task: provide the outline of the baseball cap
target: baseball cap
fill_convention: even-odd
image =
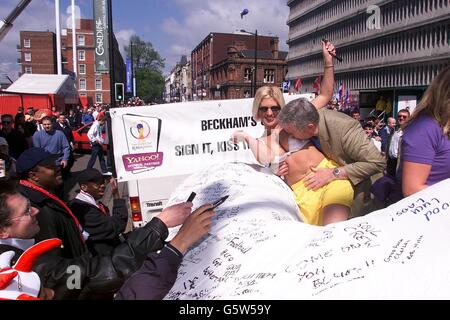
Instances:
[[[16,169],[19,174],[22,174],[27,172],[34,168],[38,165],[54,165],[59,157],[60,155],[48,153],[45,149],[41,148],[37,148],[33,147],[26,150],[21,154],[17,161],[16,165]]]
[[[92,169],[87,169],[78,174],[78,182],[80,185],[83,184],[90,182],[103,182],[107,176],[108,175],[103,174],[98,170],[94,168],[90,168]]]
[[[0,145],[4,145],[8,146],[8,143],[6,139],[2,137],[0,137]]]

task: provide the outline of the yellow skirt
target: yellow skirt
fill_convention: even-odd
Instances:
[[[319,226],[323,225],[323,208],[332,204],[338,204],[351,207],[354,195],[354,191],[351,183],[347,180],[335,180],[315,191],[306,189],[303,180],[301,180],[290,187],[294,193],[296,201],[301,210],[300,217],[305,223]],[[317,168],[335,168],[339,166],[333,161],[325,158],[318,166]]]

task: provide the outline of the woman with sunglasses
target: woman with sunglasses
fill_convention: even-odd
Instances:
[[[400,164],[397,173],[397,177],[400,186],[405,197],[409,196],[443,180],[450,178],[450,67],[447,67],[435,78],[426,91],[423,97],[409,119],[403,127],[404,132],[401,143],[400,152]]]
[[[273,157],[277,155],[276,151],[267,153],[266,147],[260,153],[260,142],[265,144],[270,149],[273,140],[278,143],[281,132],[283,139],[287,140],[287,135],[278,124],[277,115],[285,105],[284,97],[280,89],[274,86],[263,86],[257,90],[253,104],[252,112],[254,119],[261,121],[265,129],[263,136],[259,139],[255,139],[251,137],[243,131],[236,131],[232,136],[232,140],[236,142],[245,140],[249,144],[251,149],[259,162],[266,165],[272,162]],[[333,59],[336,55],[336,50],[333,44],[328,41],[322,41],[322,51],[324,59],[324,75],[320,93],[311,103],[318,109],[325,107],[328,103],[333,95],[334,76],[334,68]],[[285,161],[281,161],[279,167],[278,175],[283,176],[288,173],[288,167]]]
[[[318,149],[312,140],[300,140],[291,136],[279,126],[277,115],[286,104],[279,88],[266,86],[260,88],[256,93],[253,105],[253,114],[254,118],[261,121],[265,128],[264,135],[257,140],[241,130],[233,134],[232,139],[235,143],[246,140],[259,163],[269,167],[280,176],[284,176],[286,183],[290,186],[294,193],[302,214],[301,218],[304,222],[315,225],[323,225],[348,219],[353,198],[353,188],[348,180],[339,180],[331,182],[340,195],[324,200],[323,191],[326,186],[318,190],[307,189],[302,181],[312,172],[310,168],[316,168],[323,166],[330,168],[338,168],[337,164],[327,159]],[[335,54],[335,49],[332,43],[323,43],[323,51],[325,66],[324,79],[321,90],[321,94],[314,99],[311,103],[318,109],[325,107],[332,97],[334,80],[333,61]]]

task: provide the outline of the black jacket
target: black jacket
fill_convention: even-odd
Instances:
[[[68,205],[85,230],[89,233],[89,237],[86,243],[90,252],[94,255],[106,255],[111,253],[113,248],[122,242],[121,241],[120,236],[125,230],[128,220],[128,210],[124,199],[114,199],[113,204],[112,216],[104,214],[98,207],[83,201],[74,198]]]
[[[160,253],[150,253],[140,269],[130,276],[118,293],[115,299],[120,300],[160,300],[164,298],[173,286],[177,278],[178,270],[182,260],[182,254],[175,248],[168,243],[161,251]]]
[[[127,276],[136,271],[142,264],[148,253],[160,250],[164,245],[164,241],[168,235],[168,231],[166,225],[156,217],[143,227],[128,234],[127,240],[114,248],[111,254],[107,256],[92,256],[81,239],[75,222],[62,206],[52,199],[48,198],[40,192],[21,185],[17,188],[23,195],[31,201],[32,205],[39,209],[38,219],[41,230],[36,237],[36,242],[51,238],[58,238],[62,240],[63,244],[62,248],[53,250],[43,255],[35,265],[34,269],[40,276],[45,286],[55,291],[55,299],[112,299],[114,293],[118,291]]]
[[[58,122],[53,125],[55,130],[58,130],[63,132],[66,138],[69,143],[74,143],[74,138],[73,134],[72,129],[67,123],[64,127],[64,129]]]
[[[9,146],[9,152],[10,154],[13,158],[18,159],[23,152],[29,148],[28,144],[25,137],[21,132],[14,129],[9,133],[4,132],[6,131],[0,130],[0,137],[4,137],[7,141]]]

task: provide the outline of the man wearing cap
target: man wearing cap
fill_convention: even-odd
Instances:
[[[36,268],[41,278],[48,279],[48,286],[55,291],[55,299],[111,299],[124,282],[125,278],[140,267],[148,254],[163,249],[168,233],[168,228],[177,226],[183,223],[191,213],[192,203],[181,203],[167,208],[143,227],[129,233],[125,241],[114,248],[110,254],[105,256],[93,256],[88,250],[85,242],[88,235],[83,229],[79,221],[70,209],[64,202],[54,195],[55,190],[60,187],[62,181],[60,171],[54,162],[54,156],[40,148],[31,148],[23,153],[17,162],[17,170],[22,178],[18,187],[19,192],[30,200],[30,204],[39,210],[38,221],[40,230],[34,238],[38,241],[54,238],[62,239],[62,247],[51,252]],[[75,286],[69,288],[67,284],[73,281],[74,272],[78,272],[80,287]],[[208,207],[198,208],[194,213],[206,211]]]
[[[71,149],[68,141],[66,137],[63,132],[54,129],[51,117],[46,116],[42,118],[42,125],[45,130],[37,131],[33,136],[33,146],[37,148],[42,148],[52,154],[58,155],[57,160],[61,165],[64,168],[68,167],[68,163]]]
[[[94,168],[88,169],[79,174],[78,181],[81,189],[77,196],[69,203],[69,207],[78,219],[83,228],[88,232],[89,237],[86,243],[90,252],[94,255],[106,255],[111,253],[114,248],[124,240],[123,231],[124,233],[128,220],[128,211],[125,200],[120,198],[117,182],[114,178],[111,178],[110,183],[114,200],[113,203],[112,215],[110,215],[108,207],[103,204],[100,200],[103,196],[105,191],[105,178],[101,172]]]

